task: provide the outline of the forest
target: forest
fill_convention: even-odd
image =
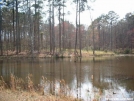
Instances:
[[[133,8],[134,0],[0,0],[0,101],[91,101],[128,100],[134,100],[134,62],[134,12],[128,12]],[[97,7],[98,16],[92,16],[96,13],[92,5],[94,3],[98,3]],[[122,10],[124,17],[120,14],[115,6],[119,6],[119,11]],[[109,11],[109,5],[116,8]],[[108,12],[101,12],[106,8]],[[82,23],[84,19],[87,23],[86,24]],[[89,16],[82,16],[86,13]],[[129,7],[129,11],[125,9]]]
[[[86,28],[84,24],[81,23],[81,13],[87,10],[91,11],[91,7],[86,3],[91,1],[84,0],[74,0],[70,1],[62,0],[8,0],[0,1],[0,55],[8,55],[11,53],[18,54],[22,52],[25,52],[29,54],[39,53],[43,51],[44,52],[54,55],[66,50],[72,50],[80,56],[82,56],[82,50],[93,50],[94,55],[95,50],[104,51],[111,51],[117,53],[133,53],[134,41],[134,12],[128,12],[123,19],[119,19],[119,15],[114,11],[110,11],[106,14],[101,15],[95,19],[92,19],[90,15],[88,18],[91,19],[91,24]],[[71,11],[66,12],[66,10],[72,3],[75,5],[75,12],[76,17],[74,18],[75,24],[64,18],[67,14],[68,16]],[[55,23],[55,19],[58,19],[58,24]],[[66,5],[69,1],[70,5]]]

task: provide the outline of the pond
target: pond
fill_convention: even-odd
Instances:
[[[60,85],[58,81],[60,81],[64,80],[67,87],[70,88],[70,94],[85,101],[89,101],[95,98],[102,100],[100,101],[105,101],[109,99],[112,100],[117,100],[121,99],[125,101],[128,100],[133,100],[134,96],[134,57],[130,56],[113,56],[111,57],[104,57],[84,58],[81,59],[76,62],[74,62],[73,58],[62,59],[58,59],[46,58],[42,59],[34,58],[36,59],[26,58],[19,58],[1,59],[0,62],[0,76],[3,76],[4,80],[7,82],[9,81],[11,73],[18,77],[19,77],[25,80],[28,74],[32,74],[32,79],[35,85],[37,85],[41,83],[41,77],[43,76],[45,77],[52,82],[53,82],[53,87],[54,85],[56,90]],[[46,85],[48,86],[46,91],[51,88],[50,85]]]

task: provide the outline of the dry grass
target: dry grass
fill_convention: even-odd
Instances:
[[[4,80],[2,76],[1,75],[0,86],[0,90],[5,90],[3,89],[7,88],[7,85]]]
[[[3,90],[5,91],[0,91],[0,101],[77,101],[79,100],[69,97],[62,97],[58,96],[48,95],[43,96],[38,94],[39,93],[34,92],[30,93],[25,91],[20,92],[18,91],[14,91],[14,92],[10,90]]]
[[[67,58],[74,57],[75,55],[74,49],[67,49],[60,52],[57,52],[53,54],[44,50],[41,50],[39,54],[36,50],[33,54],[29,54],[29,52],[27,51],[22,52],[17,55],[16,56],[16,52],[14,51],[8,51],[8,56],[17,57],[37,57],[41,58],[50,57],[55,57],[62,58],[66,57]],[[114,52],[106,51],[95,51],[95,56],[103,56],[110,55],[114,55]],[[93,51],[91,50],[85,51],[87,50],[83,50],[81,51],[82,53],[82,57],[88,57],[93,56]],[[7,52],[4,52],[5,57],[7,54]],[[78,54],[79,57],[79,50],[77,50]]]
[[[80,100],[73,98],[75,97],[72,97],[69,89],[66,85],[65,81],[63,80],[59,80],[58,82],[60,86],[59,88],[56,88],[56,84],[53,83],[55,82],[50,81],[46,78],[42,76],[41,81],[41,83],[37,86],[35,86],[32,80],[32,75],[30,74],[28,74],[27,78],[26,76],[26,81],[22,80],[22,79],[17,77],[12,74],[10,76],[10,83],[8,86],[5,82],[2,76],[1,75],[0,84],[0,101],[78,101]],[[47,85],[52,85],[52,87],[50,88],[52,92],[50,93],[44,90],[47,88]]]
[[[108,51],[107,52],[103,51],[95,51],[95,56],[99,56],[110,55],[114,55],[114,52]],[[92,56],[93,55],[93,51],[92,50],[86,51],[87,50],[82,50],[82,53],[84,57],[88,54],[88,56]]]

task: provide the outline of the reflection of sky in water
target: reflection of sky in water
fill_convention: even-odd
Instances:
[[[114,81],[113,84],[114,88],[113,86],[112,88],[110,84],[108,89],[104,89],[102,93],[101,91],[102,94],[100,94],[100,88],[97,88],[92,85],[91,81],[88,81],[83,83],[82,82],[81,87],[78,88],[78,94],[79,96],[78,97],[79,98],[83,99],[85,101],[92,101],[94,99],[99,99],[101,101],[106,101],[106,98],[112,99],[111,98],[119,99],[123,98],[125,99],[134,97],[133,92],[128,92],[127,93],[126,88],[123,87],[118,84],[114,84],[116,83]],[[76,89],[76,81],[72,87],[73,96],[77,97],[77,91],[76,91],[75,87]],[[80,93],[79,90],[80,92],[81,90],[81,95],[79,95]],[[112,80],[107,80],[110,81]]]
[[[102,83],[106,83],[107,85],[107,87],[104,87],[101,91],[101,88],[97,87],[94,85],[93,86],[93,81],[89,75],[91,73],[87,72],[86,73],[83,79],[84,79],[82,83],[81,81],[81,85],[80,87],[79,85],[77,89],[77,78],[76,75],[71,85],[72,90],[73,94],[73,96],[77,97],[78,98],[83,99],[85,101],[92,101],[94,99],[98,99],[100,101],[106,101],[108,99],[113,99],[118,100],[116,99],[120,100],[118,99],[125,101],[128,99],[131,101],[133,100],[131,100],[134,96],[134,95],[133,91],[127,91],[125,86],[123,86],[120,82],[120,80],[112,77],[112,73],[110,71],[108,78],[107,76],[102,78],[102,76],[100,76],[100,81],[101,79]],[[94,77],[93,79],[95,79]]]

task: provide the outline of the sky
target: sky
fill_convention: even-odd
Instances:
[[[95,0],[95,2],[90,2],[94,0],[86,0],[88,1],[88,5],[94,10],[91,11],[87,10],[81,13],[81,24],[88,25],[86,26],[90,25],[91,21],[90,17],[90,13],[93,19],[94,19],[98,17],[102,14],[108,14],[109,11],[113,11],[119,15],[121,20],[123,18],[124,18],[126,14],[130,12],[134,12],[134,0]],[[70,4],[70,1],[73,1],[71,0],[67,0],[67,5],[66,3],[67,8],[65,8],[65,13],[67,13],[69,11],[70,11],[70,12],[69,16],[68,14],[66,14],[65,18],[65,20],[68,20],[75,25],[76,17],[75,13],[76,7],[75,9],[76,5],[74,3]],[[58,24],[58,16],[56,20],[55,18],[55,23]],[[1,3],[2,0],[0,0]]]
[[[134,0],[97,0],[94,2],[90,2],[92,1],[88,0],[88,4],[90,5],[93,10],[94,11],[92,11],[89,12],[88,10],[81,13],[81,23],[85,25],[89,25],[91,22],[90,16],[90,12],[91,12],[91,15],[93,19],[94,19],[101,15],[102,14],[108,14],[109,11],[113,11],[119,15],[121,20],[123,18],[124,18],[126,14],[126,13],[133,12],[134,12],[134,8],[133,10],[134,4]],[[69,20],[68,19],[73,23],[75,24],[75,5],[71,5],[69,8],[71,11],[71,15],[67,15],[65,18],[65,19]]]

